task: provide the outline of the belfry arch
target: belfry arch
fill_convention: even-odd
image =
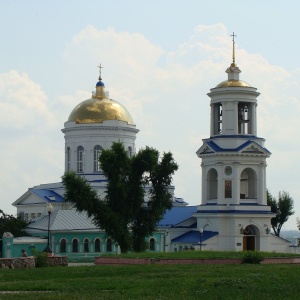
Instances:
[[[207,200],[213,199],[217,199],[218,197],[218,174],[216,170],[217,169],[212,168],[208,171],[207,176]]]
[[[251,168],[247,168],[243,170],[240,177],[240,198],[243,199],[257,199],[257,175],[255,171]]]

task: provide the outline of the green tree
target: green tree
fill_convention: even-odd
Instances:
[[[0,208],[0,236],[1,238],[4,232],[9,232],[13,234],[16,237],[27,235],[26,234],[24,230],[24,229],[28,223],[24,221],[20,220],[20,218],[12,216],[14,215],[5,214]]]
[[[289,194],[289,193],[284,191],[280,192],[279,193],[278,198],[277,200],[275,196],[274,198],[267,190],[267,204],[271,207],[271,211],[277,215],[275,217],[271,219],[271,225],[275,235],[280,237],[280,232],[283,225],[294,212],[293,210],[294,202],[292,198]]]
[[[114,143],[110,149],[102,151],[99,158],[102,170],[109,181],[106,188],[106,196],[102,199],[99,198],[96,192],[82,177],[78,176],[73,172],[67,172],[63,177],[63,182],[65,186],[65,200],[74,204],[78,211],[86,211],[89,217],[91,217],[96,225],[105,230],[107,235],[113,238],[119,245],[122,253],[126,252],[131,249],[138,252],[143,251],[147,249],[146,237],[152,234],[158,221],[162,218],[164,211],[172,207],[172,200],[167,188],[171,183],[174,172],[178,169],[178,165],[174,161],[171,153],[164,153],[160,159],[159,152],[152,148],[147,147],[141,150],[133,157],[129,157],[121,143]],[[145,205],[144,201],[145,191],[144,187],[150,185],[149,201]]]

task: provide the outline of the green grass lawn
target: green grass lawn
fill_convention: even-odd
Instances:
[[[243,299],[256,299],[260,300],[271,299],[300,299],[299,283],[300,277],[300,265],[257,265],[243,264],[241,265],[152,265],[118,266],[91,266],[69,267],[56,267],[29,269],[4,269],[0,270],[0,299],[107,299]],[[18,293],[2,293],[1,291],[18,291]]]

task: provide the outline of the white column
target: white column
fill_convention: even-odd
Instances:
[[[233,184],[232,191],[233,204],[239,204],[240,202],[240,163],[236,162],[233,165],[233,181],[232,186]]]
[[[215,116],[214,111],[214,106],[216,105],[212,104],[209,106],[211,107],[210,118],[210,136],[213,136],[214,134],[214,120]]]
[[[253,109],[252,114],[252,134],[255,136],[257,136],[257,115],[256,111],[257,103],[253,103],[252,106],[252,111]]]
[[[232,134],[237,135],[238,133],[238,106],[239,102],[238,101],[234,101],[233,109],[234,109],[233,117],[234,119],[234,133]]]
[[[206,166],[202,163],[201,165],[202,171],[202,200],[201,202],[204,206],[207,202],[207,170]]]
[[[261,163],[259,166],[259,172],[257,180],[257,192],[258,204],[262,205],[266,205],[267,204],[266,197],[266,165],[265,163]]]
[[[216,169],[218,174],[218,189],[217,200],[217,204],[224,204],[224,197],[225,199],[224,191],[225,193],[224,184],[223,167],[223,163],[220,163],[216,165]]]

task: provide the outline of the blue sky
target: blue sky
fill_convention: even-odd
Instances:
[[[59,181],[64,169],[64,139],[61,130],[71,111],[77,103],[90,97],[98,76],[97,65],[101,62],[103,66],[103,79],[111,97],[125,105],[130,112],[140,132],[137,139],[138,148],[150,145],[161,151],[172,151],[180,167],[174,178],[177,195],[193,205],[199,204],[201,200],[201,162],[195,153],[202,144],[202,139],[209,136],[209,89],[226,79],[225,71],[231,61],[231,33],[236,32],[236,61],[242,71],[240,78],[256,87],[261,94],[258,100],[258,136],[266,138],[266,146],[273,154],[268,161],[267,176],[267,185],[273,195],[284,189],[295,199],[295,215],[287,222],[285,229],[296,228],[296,216],[300,214],[299,170],[300,166],[298,130],[300,126],[300,45],[298,32],[300,3],[296,1],[170,1],[140,1],[134,0],[112,1],[11,1],[1,0],[0,5],[0,110],[1,182],[1,209],[9,213],[16,213],[11,204],[30,187],[43,183]]]

